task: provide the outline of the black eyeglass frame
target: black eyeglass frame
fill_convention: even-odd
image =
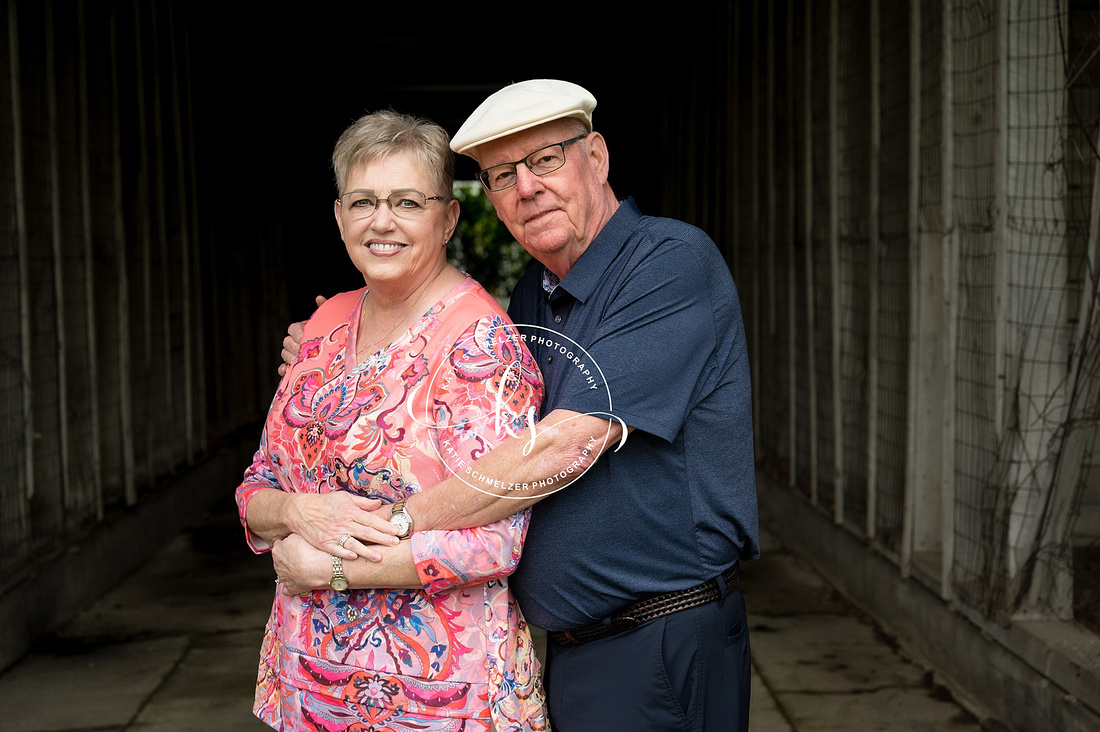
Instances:
[[[561,169],[566,164],[567,160],[565,149],[568,145],[588,137],[592,133],[587,133],[559,142],[544,146],[534,151],[523,158],[514,162],[500,163],[479,171],[477,177],[487,192],[499,192],[515,186],[518,181],[518,177],[509,185],[502,188],[494,189],[490,188],[487,182],[487,173],[495,168],[508,167],[518,170],[518,166],[522,163],[536,176],[544,176]],[[554,169],[541,172],[536,172],[529,161],[536,155],[550,148],[561,146],[562,149],[562,165]]]

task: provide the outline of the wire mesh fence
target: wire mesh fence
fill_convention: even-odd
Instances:
[[[1095,455],[1100,377],[1096,348],[1100,242],[1097,135],[1100,118],[1100,6],[1067,0],[890,3],[872,0],[789,0],[783,3],[740,3],[733,6],[731,28],[712,28],[699,54],[736,59],[735,103],[728,117],[729,135],[769,146],[719,184],[728,192],[724,206],[763,220],[758,230],[742,223],[723,244],[739,285],[757,369],[757,452],[815,505],[899,564],[900,573],[1001,623],[1020,617],[1070,618],[1100,628],[1089,574],[1100,535],[1100,480]],[[670,132],[683,141],[668,176],[682,174],[684,160],[710,152],[690,135],[690,125],[713,114],[705,98]],[[666,204],[709,230],[718,230],[723,212],[683,211],[677,199],[692,198],[691,181]],[[756,257],[762,234],[775,253],[773,273]],[[764,109],[745,92],[759,86],[776,95]]]
[[[900,2],[880,5],[879,24],[880,40],[878,44],[879,90],[878,126],[881,156],[876,176],[878,184],[877,226],[871,227],[878,240],[867,256],[876,258],[878,273],[877,306],[871,310],[876,321],[877,374],[870,382],[876,390],[873,427],[870,431],[873,449],[873,477],[870,486],[873,509],[869,522],[871,537],[891,555],[897,556],[900,546],[904,509],[910,333],[909,200],[909,153],[911,121],[909,114],[909,75],[911,50],[909,46],[909,8]]]

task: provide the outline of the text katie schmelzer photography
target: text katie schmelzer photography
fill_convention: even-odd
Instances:
[[[623,426],[622,436],[614,449],[620,449],[627,439],[626,425],[612,413],[612,397],[602,371],[585,349],[567,336],[551,329],[533,325],[502,325],[498,326],[508,332],[512,341],[551,350],[564,356],[590,390],[602,389],[606,395],[606,410],[578,414],[545,430],[539,428],[535,407],[529,407],[526,415],[515,414],[508,408],[512,395],[511,388],[517,388],[522,381],[518,372],[521,367],[518,359],[506,365],[493,391],[494,407],[491,413],[474,420],[466,420],[460,425],[444,421],[424,426],[441,433],[447,431],[478,434],[493,434],[496,439],[525,437],[523,455],[529,456],[550,431],[572,419],[584,416],[596,416],[606,420],[607,427],[602,436],[591,435],[572,461],[553,475],[524,480],[502,475],[491,475],[462,459],[451,443],[443,440],[438,441],[438,454],[448,471],[476,490],[506,498],[526,499],[534,491],[541,497],[565,488],[587,471],[603,451],[610,436],[611,420],[619,422]],[[434,384],[429,382],[423,390],[425,397],[433,392]],[[414,398],[406,402],[411,415]],[[425,413],[432,414],[432,410],[426,408]]]

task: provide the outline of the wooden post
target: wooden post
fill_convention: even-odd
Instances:
[[[788,79],[786,101],[788,123],[786,145],[787,187],[786,194],[788,203],[785,227],[786,231],[788,308],[787,329],[788,373],[788,452],[789,458],[788,485],[793,488],[797,483],[798,445],[797,374],[797,302],[796,291],[797,283],[794,240],[796,235],[795,227],[797,142],[794,123],[796,110],[794,86],[796,75],[794,48],[794,0],[787,1],[786,47],[786,74]]]
[[[84,250],[84,327],[86,331],[88,354],[89,383],[96,386],[99,382],[97,330],[95,316],[96,312],[91,191],[89,98],[87,67],[87,30],[85,26],[84,0],[78,0],[77,7],[79,110],[79,130],[82,227]],[[91,458],[91,476],[96,521],[101,521],[104,515],[103,476],[100,437],[101,419],[98,388],[91,388],[89,392],[89,412],[92,429],[88,430],[87,436]]]
[[[121,133],[119,119],[121,108],[117,48],[118,34],[115,16],[112,14],[110,22],[110,52],[112,76],[112,102],[114,109],[112,135],[113,159],[114,229],[119,291],[117,310],[119,333],[118,356],[118,374],[121,428],[122,474],[126,504],[131,507],[137,503],[134,457],[133,428],[132,368],[130,346],[130,307],[124,217],[124,207],[122,175]]]
[[[845,485],[842,382],[841,317],[841,290],[839,242],[839,138],[838,130],[839,58],[839,0],[830,0],[829,15],[828,103],[829,147],[829,233],[831,336],[831,359],[833,455],[832,459],[833,479],[834,521],[839,524],[843,522]]]
[[[53,12],[53,0],[46,0],[44,7],[46,99],[47,107],[50,180],[49,201],[53,268],[54,314],[58,400],[59,460],[61,504],[54,509],[63,513],[62,522],[71,519],[72,495],[70,452],[68,366],[68,355],[65,310],[64,259],[62,249],[62,219],[61,215],[59,131]]]
[[[813,201],[813,103],[812,86],[814,78],[813,69],[813,35],[812,4],[815,0],[807,0],[806,5],[804,45],[805,43],[804,75],[805,79],[804,102],[806,121],[804,133],[805,151],[804,155],[805,173],[803,184],[804,192],[804,235],[805,247],[807,342],[807,360],[809,399],[808,417],[809,421],[810,471],[810,499],[812,504],[817,505],[819,501],[818,455],[819,451],[818,439],[816,350],[814,342],[815,326],[815,301],[813,217],[814,210]]]
[[[141,406],[149,415],[150,421],[154,421],[152,413],[154,404],[160,403],[161,418],[155,420],[158,433],[165,444],[162,452],[165,462],[161,464],[157,459],[159,455],[150,455],[150,464],[155,466],[155,472],[173,468],[175,463],[173,443],[176,437],[172,428],[175,421],[173,392],[174,378],[172,344],[175,337],[171,325],[171,282],[172,278],[167,225],[167,194],[165,170],[165,124],[162,111],[162,72],[158,4],[149,5],[152,16],[153,78],[153,118],[152,127],[155,145],[152,176],[157,206],[156,244],[159,255],[159,281],[157,285],[160,295],[160,336],[157,340],[161,348],[162,394],[147,394],[147,403]],[[135,0],[135,14],[138,10],[137,5],[140,0]]]
[[[942,364],[944,375],[943,443],[942,458],[943,469],[940,502],[940,543],[941,547],[940,594],[945,599],[950,599],[952,592],[950,580],[954,546],[956,407],[956,366],[958,322],[958,294],[959,234],[956,223],[954,193],[954,100],[954,35],[953,0],[942,0],[942,26],[943,64],[942,79],[943,101],[941,114],[942,124],[942,190],[944,310]]]
[[[184,43],[184,61],[187,83],[185,87],[187,96],[186,115],[188,134],[188,162],[191,203],[190,211],[191,223],[189,230],[191,237],[192,279],[196,284],[197,296],[192,298],[192,307],[194,311],[193,326],[194,333],[193,342],[195,370],[196,410],[199,421],[197,428],[199,432],[197,448],[202,449],[206,441],[208,426],[206,417],[207,411],[205,355],[204,340],[204,321],[202,315],[203,298],[202,283],[202,237],[199,225],[199,214],[198,175],[195,153],[195,129],[192,99],[193,83],[191,68],[189,23],[185,19],[183,23]]]
[[[919,212],[921,180],[920,158],[922,77],[921,70],[922,47],[920,0],[910,0],[909,45],[909,96],[908,201],[907,205],[909,250],[909,328],[907,348],[907,409],[905,469],[906,481],[899,555],[900,573],[904,579],[911,575],[915,536],[916,510],[916,494],[921,488],[921,482],[918,478],[918,443],[920,432],[919,406],[920,380],[921,284],[921,237]]]
[[[29,503],[35,492],[34,455],[34,430],[32,388],[33,365],[31,359],[31,330],[25,182],[24,173],[22,124],[21,71],[18,40],[17,0],[11,0],[8,6],[9,57],[11,78],[13,167],[15,210],[15,233],[19,275],[19,292],[22,400],[24,428],[23,455],[23,500],[16,500],[19,537],[29,536]]]
[[[175,150],[177,165],[177,189],[179,212],[181,265],[179,275],[181,291],[183,355],[184,414],[185,462],[192,465],[195,455],[195,428],[193,399],[194,365],[193,359],[191,254],[190,249],[195,245],[191,240],[187,207],[187,186],[182,123],[182,109],[180,99],[180,74],[175,22],[170,17],[169,24],[171,65],[172,69],[172,102],[175,136]],[[168,13],[172,13],[172,6],[168,6]]]
[[[881,122],[881,72],[880,13],[879,0],[869,0],[870,52],[869,73],[870,77],[869,100],[870,113],[868,223],[868,340],[867,351],[868,373],[867,410],[867,468],[865,533],[873,541],[876,537],[877,489],[878,417],[880,362],[879,349],[879,247]]]
[[[766,80],[764,113],[756,115],[760,124],[764,126],[764,173],[766,202],[765,227],[763,249],[766,257],[767,303],[767,326],[769,336],[774,337],[777,329],[777,309],[778,303],[776,265],[776,206],[775,119],[776,115],[775,92],[775,36],[774,3],[768,2],[766,12],[766,24],[767,34],[765,46],[766,58],[765,72]]]
[[[151,414],[152,391],[155,386],[152,376],[154,371],[153,345],[154,341],[153,328],[152,237],[150,220],[154,203],[162,199],[150,195],[151,188],[148,155],[148,122],[146,113],[145,70],[140,3],[135,0],[133,9],[134,19],[134,61],[139,159],[138,204],[136,214],[139,224],[137,247],[140,251],[142,308],[139,315],[142,332],[142,353],[138,355],[141,363],[143,389],[136,395],[143,403],[134,407],[143,412],[144,462],[144,480],[151,484],[155,476],[154,458],[156,446],[164,436],[158,431],[161,415]],[[168,332],[164,331],[161,338],[170,339]]]

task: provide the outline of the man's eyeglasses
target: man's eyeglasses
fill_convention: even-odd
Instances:
[[[414,219],[423,215],[427,211],[428,201],[443,200],[443,196],[427,196],[423,193],[415,190],[405,190],[395,191],[385,198],[380,198],[373,194],[363,191],[356,190],[341,194],[340,199],[342,210],[353,217],[359,219],[368,218],[374,215],[382,202],[387,203],[392,213],[396,216],[407,219]]]
[[[479,172],[477,177],[488,191],[495,192],[507,189],[516,185],[518,177],[517,168],[521,163],[526,165],[534,175],[543,176],[562,168],[566,164],[565,147],[586,137],[586,134],[540,148],[523,159],[512,163],[504,163],[492,166]]]

